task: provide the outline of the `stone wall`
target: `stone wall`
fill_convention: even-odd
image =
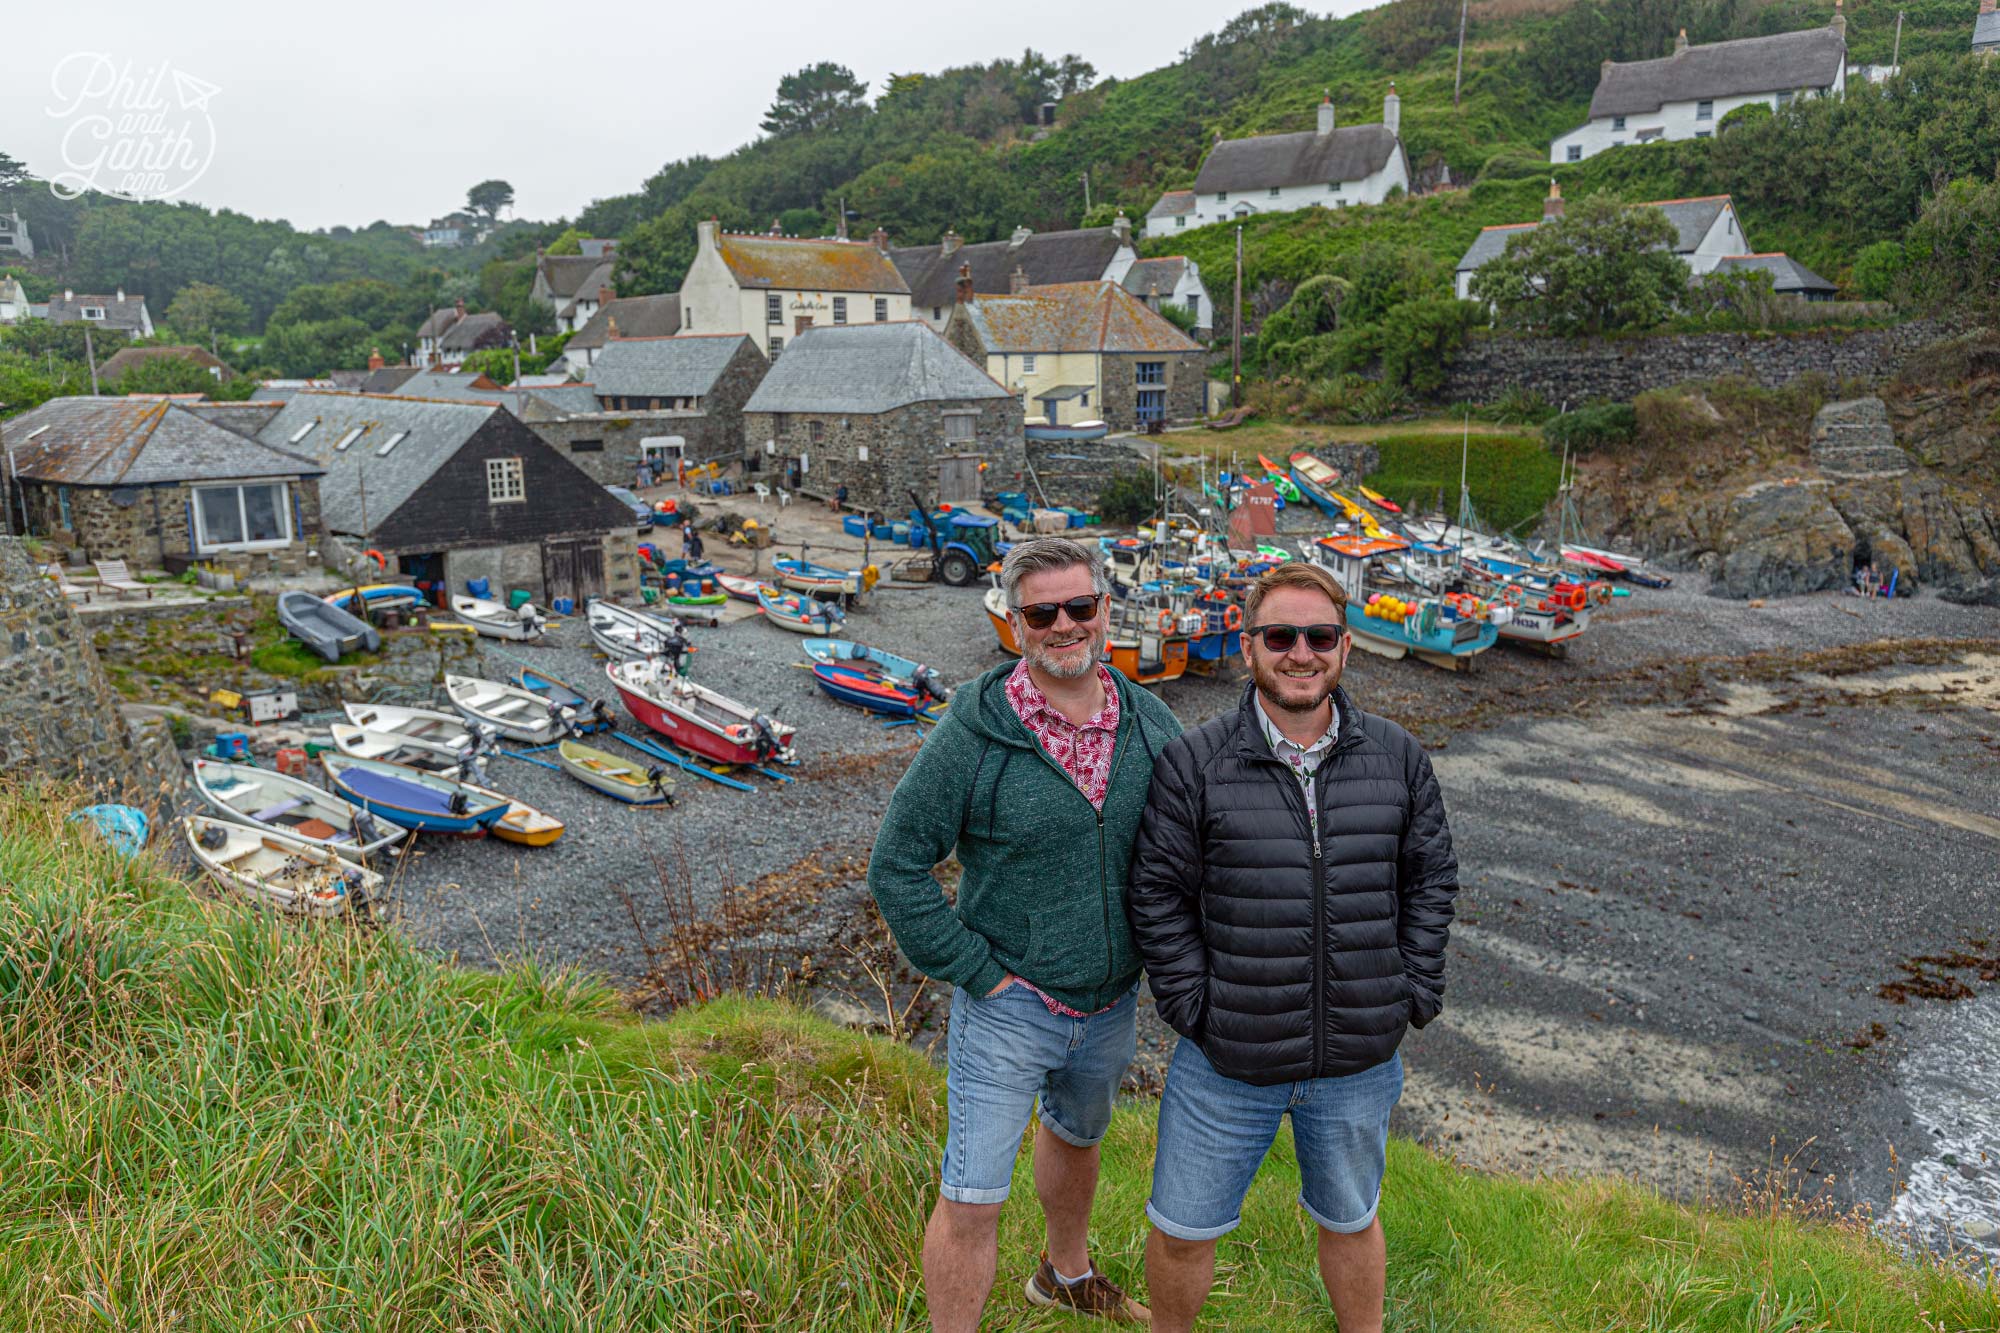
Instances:
[[[1769,389],[1809,374],[1876,384],[1892,378],[1904,357],[1949,331],[1936,321],[1914,321],[1885,328],[1804,330],[1766,334],[1712,333],[1584,340],[1486,334],[1469,337],[1452,364],[1438,402],[1494,403],[1511,389],[1537,394],[1553,406],[1577,406],[1592,400],[1628,401],[1640,393],[1692,381],[1739,375]]]
[[[951,455],[978,455],[988,466],[980,481],[983,493],[1021,488],[1026,468],[1021,404],[1012,397],[915,404],[881,414],[745,413],[743,422],[747,440],[775,442],[773,454],[752,457],[759,470],[751,476],[772,485],[782,485],[781,460],[804,456],[809,462],[800,490],[813,495],[830,495],[844,482],[851,508],[876,510],[899,516],[910,510],[909,491],[913,489],[929,506],[939,487],[939,458]],[[972,440],[946,442],[945,417],[969,412],[974,420]],[[816,423],[821,437],[812,438]]]
[[[1199,420],[1206,414],[1207,353],[1198,351],[1178,353],[1133,353],[1105,354],[1100,358],[1102,369],[1099,390],[1100,411],[1096,415],[1115,430],[1142,430],[1137,418],[1137,394],[1140,389],[1164,388],[1166,392],[1166,420],[1172,422]],[[1165,384],[1140,386],[1136,381],[1136,365],[1140,362],[1164,362]]]
[[[1104,486],[1113,478],[1134,471],[1150,472],[1153,466],[1153,443],[1131,438],[1108,438],[1094,441],[1029,441],[1026,446],[1027,460],[1033,471],[1033,480],[1013,488],[1027,494],[1036,504],[1093,509]]]
[[[631,487],[635,482],[644,438],[678,436],[685,441],[687,457],[696,464],[720,458],[733,463],[742,453],[742,423],[740,413],[728,417],[703,411],[660,410],[623,413],[599,413],[525,422],[545,443],[601,484]]]
[[[308,554],[317,544],[322,533],[317,479],[288,482],[296,501],[293,520],[298,530],[293,545],[278,551],[198,554],[192,550],[189,522],[192,488],[186,484],[126,487],[60,486],[24,481],[31,532],[83,561],[125,560],[137,569],[160,569],[172,562],[207,560],[239,574],[297,573],[310,562]],[[62,492],[68,491],[69,526],[63,523]]]
[[[12,779],[33,776],[80,780],[96,794],[159,810],[170,804],[179,782],[179,764],[160,727],[134,728],[127,720],[79,618],[50,580],[41,576],[18,538],[0,538],[0,675],[9,685],[0,695],[0,771]]]

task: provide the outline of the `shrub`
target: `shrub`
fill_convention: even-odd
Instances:
[[[1905,266],[1904,245],[1897,241],[1880,241],[1863,248],[1856,257],[1850,271],[1849,286],[1862,298],[1868,300],[1889,300],[1893,298],[1898,280]]]
[[[1116,524],[1135,525],[1153,516],[1158,508],[1154,487],[1154,478],[1144,471],[1132,470],[1113,477],[1104,486],[1097,497],[1097,509],[1106,520]]]
[[[1543,426],[1543,438],[1551,450],[1567,449],[1572,452],[1589,452],[1603,447],[1631,442],[1637,432],[1638,420],[1632,404],[1595,403],[1558,416]]]

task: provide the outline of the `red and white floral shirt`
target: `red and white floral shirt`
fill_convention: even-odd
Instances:
[[[1044,750],[1100,812],[1108,793],[1120,715],[1119,692],[1109,670],[1100,664],[1097,669],[1106,694],[1104,706],[1081,725],[1072,722],[1051,706],[1045,694],[1034,682],[1025,659],[1018,663],[1005,684],[1006,697],[1020,719]],[[1034,992],[1053,1016],[1079,1018],[1090,1016],[1049,996],[1026,979],[1017,977],[1017,982]]]

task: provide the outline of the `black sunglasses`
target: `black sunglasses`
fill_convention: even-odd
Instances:
[[[1020,614],[1027,626],[1038,631],[1050,628],[1055,622],[1059,612],[1066,613],[1074,624],[1083,625],[1095,620],[1100,611],[1101,595],[1095,594],[1058,602],[1047,602],[1016,606],[1012,609]]]
[[[1303,633],[1309,649],[1316,653],[1330,653],[1338,647],[1346,631],[1343,625],[1325,623],[1306,626],[1283,624],[1268,624],[1244,630],[1245,635],[1260,637],[1268,651],[1279,654],[1289,652]]]

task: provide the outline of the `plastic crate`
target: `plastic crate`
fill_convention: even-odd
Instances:
[[[248,758],[251,738],[245,733],[218,733],[212,748],[216,757],[231,760]]]
[[[842,529],[845,534],[856,537],[864,537],[868,535],[868,525],[866,520],[863,516],[850,514],[842,516]]]

